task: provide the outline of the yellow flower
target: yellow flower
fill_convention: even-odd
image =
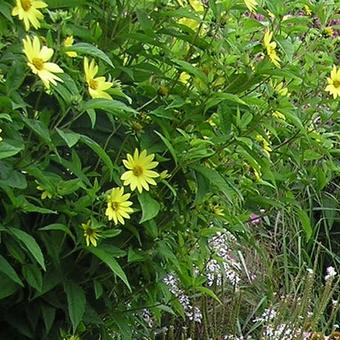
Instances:
[[[64,45],[65,47],[69,47],[73,45],[74,41],[74,40],[73,36],[68,36],[64,41]],[[66,51],[66,54],[70,57],[72,58],[77,57],[77,53],[73,51]]]
[[[290,95],[288,91],[288,88],[284,86],[283,82],[278,83],[276,86],[274,86],[275,91],[281,96],[287,96],[289,97]]]
[[[263,136],[258,134],[257,136],[256,134],[256,140],[260,143],[262,143],[262,148],[264,153],[269,157],[270,157],[270,152],[272,152],[272,150],[270,146],[270,144]]]
[[[340,98],[340,67],[337,71],[337,67],[334,65],[329,78],[327,78],[328,85],[327,86],[325,89],[325,91],[326,91],[333,95],[334,99],[336,99],[338,95]]]
[[[124,219],[130,219],[130,214],[133,213],[133,209],[130,207],[133,203],[130,201],[128,201],[131,195],[130,193],[124,194],[124,188],[123,187],[119,188],[113,188],[110,193],[107,197],[107,208],[105,214],[109,220],[113,220],[117,226],[118,222],[124,225],[125,223]]]
[[[258,4],[256,0],[244,0],[244,2],[248,9],[252,12],[254,12],[256,8],[256,7]]]
[[[255,179],[257,182],[261,180],[261,173],[260,173],[255,169],[253,168],[254,175]]]
[[[56,63],[48,62],[54,54],[54,50],[45,46],[40,47],[40,42],[37,36],[34,37],[32,42],[29,36],[26,36],[26,40],[23,39],[24,48],[23,50],[28,60],[27,64],[31,69],[33,73],[38,75],[48,90],[51,82],[53,85],[57,85],[56,81],[64,82],[58,77],[53,73],[63,73],[63,71]]]
[[[285,115],[278,111],[274,111],[272,114],[272,116],[278,119],[279,120],[284,120],[285,122],[286,118]]]
[[[332,37],[334,34],[334,29],[331,27],[325,27],[323,31],[325,34],[326,35]]]
[[[16,0],[16,5],[13,9],[12,12],[12,16],[19,16],[19,19],[24,21],[24,23],[26,31],[28,31],[30,27],[30,23],[37,30],[40,26],[40,22],[38,21],[43,19],[43,15],[38,9],[47,7],[47,5],[44,1],[34,0]]]
[[[273,32],[266,31],[265,36],[264,34],[263,44],[267,51],[267,53],[271,61],[275,66],[280,67],[280,62],[279,64],[280,59],[275,50],[277,46],[276,42],[271,42],[272,36],[273,36]]]
[[[107,93],[105,91],[112,87],[113,83],[111,82],[107,82],[105,78],[106,77],[99,77],[95,78],[95,77],[98,72],[98,67],[95,62],[93,58],[89,64],[89,62],[86,56],[84,59],[84,66],[85,78],[88,85],[88,87],[89,93],[92,98],[97,98],[112,99],[112,97]]]
[[[191,77],[187,72],[182,72],[179,77],[179,81],[184,84],[187,84]]]
[[[190,28],[194,31],[199,27],[199,22],[198,20],[184,17],[184,18],[179,19],[178,22],[180,24],[186,26]]]
[[[51,199],[53,195],[42,186],[43,185],[38,185],[37,188],[38,190],[42,191],[41,198],[42,200],[47,199],[45,198]]]
[[[82,227],[84,231],[84,236],[86,241],[86,245],[89,246],[90,246],[91,243],[95,248],[97,245],[97,241],[100,237],[100,232],[96,231],[95,229],[91,227],[90,222],[89,220],[87,223],[83,223],[82,226]]]
[[[160,175],[156,172],[151,170],[157,166],[158,162],[153,161],[155,155],[153,154],[147,155],[147,151],[143,150],[141,153],[136,149],[133,156],[127,153],[127,160],[123,160],[123,164],[128,170],[120,177],[124,181],[124,185],[130,185],[130,189],[133,191],[137,188],[140,194],[142,192],[143,188],[148,191],[149,189],[149,184],[156,185],[154,178],[158,177]]]
[[[193,9],[197,12],[202,12],[204,11],[204,7],[201,2],[200,0],[188,0],[189,2],[189,3]]]
[[[305,5],[304,8],[304,10],[307,16],[311,16],[312,14],[312,12],[309,6],[307,5]]]

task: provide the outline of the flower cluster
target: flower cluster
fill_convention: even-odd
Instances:
[[[197,306],[193,306],[190,301],[190,298],[185,294],[183,290],[179,288],[179,280],[174,274],[170,273],[163,278],[163,281],[167,286],[170,292],[175,296],[176,296],[178,300],[182,306],[185,313],[191,322],[192,321],[196,322],[201,323],[202,319],[202,314],[200,310]]]
[[[231,233],[226,231],[225,233],[220,233],[216,236],[212,237],[209,241],[209,246],[212,252],[216,258],[209,260],[205,267],[206,273],[208,286],[212,286],[214,283],[220,287],[223,283],[223,279],[226,278],[233,286],[237,286],[241,280],[240,275],[241,265],[235,258],[232,253],[233,251],[233,247],[236,243],[236,239]]]
[[[275,66],[280,67],[280,59],[278,55],[277,54],[276,49],[277,45],[276,42],[272,41],[271,41],[273,36],[273,32],[267,31],[266,32],[263,39],[263,44],[266,49],[268,55],[271,61]]]

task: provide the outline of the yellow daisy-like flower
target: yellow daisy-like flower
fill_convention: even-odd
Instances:
[[[89,246],[90,246],[91,243],[95,248],[97,245],[97,241],[100,237],[100,232],[96,231],[96,229],[92,228],[89,220],[87,223],[83,223],[82,226],[82,227],[84,231],[84,236],[86,241],[86,245]]]
[[[325,27],[323,31],[324,34],[330,37],[332,37],[334,34],[334,30],[333,28],[329,26],[330,27]]]
[[[31,68],[32,72],[40,77],[47,89],[49,89],[51,82],[53,85],[57,85],[56,81],[64,82],[54,73],[63,73],[63,70],[56,64],[48,61],[52,57],[54,52],[53,49],[43,46],[41,47],[40,42],[37,36],[35,36],[32,41],[29,36],[26,36],[26,39],[23,39],[24,48],[23,50],[28,60],[27,65]]]
[[[340,67],[337,71],[337,67],[334,65],[329,78],[327,78],[328,85],[327,86],[325,89],[325,91],[326,91],[333,95],[334,99],[336,99],[338,95],[340,98]]]
[[[88,87],[89,93],[92,98],[97,98],[112,99],[112,97],[107,93],[105,91],[112,87],[113,83],[111,82],[107,82],[105,78],[106,77],[99,77],[95,78],[95,77],[98,72],[98,66],[95,62],[93,58],[89,64],[89,62],[86,56],[84,59],[84,66],[85,78],[88,85]]]
[[[125,223],[124,219],[130,219],[130,214],[133,213],[133,209],[131,208],[132,202],[128,200],[131,195],[130,193],[124,194],[124,188],[123,187],[119,188],[113,188],[110,193],[107,197],[107,208],[105,214],[109,220],[113,220],[117,226],[118,222],[124,225]]]
[[[155,156],[154,154],[147,155],[147,151],[143,150],[141,153],[136,149],[133,156],[127,153],[127,160],[123,160],[123,164],[128,170],[120,177],[124,181],[124,185],[130,185],[130,189],[133,191],[137,188],[140,194],[142,192],[143,188],[148,191],[149,189],[149,184],[156,185],[154,178],[159,177],[159,174],[157,172],[150,170],[155,168],[159,164],[153,160]]]
[[[244,0],[244,2],[247,7],[251,12],[255,12],[256,8],[256,7],[258,4],[256,0]]]
[[[68,36],[64,41],[64,45],[65,47],[69,47],[73,45],[74,41],[74,40],[73,36]],[[77,53],[74,51],[65,51],[66,55],[72,58],[77,57]]]
[[[277,46],[276,42],[272,42],[271,39],[272,41],[273,32],[266,31],[265,36],[264,34],[263,44],[267,51],[267,53],[271,61],[275,66],[280,67],[280,62],[279,64],[280,59],[276,52],[276,48]]]
[[[47,5],[44,1],[36,0],[16,0],[16,5],[12,11],[12,16],[19,16],[19,19],[24,21],[26,31],[28,31],[31,24],[36,30],[41,26],[39,21],[43,19],[43,14],[39,10],[39,9],[47,7]]]
[[[191,77],[190,74],[189,74],[186,72],[181,72],[180,76],[179,77],[179,81],[184,84],[187,84],[189,81]]]

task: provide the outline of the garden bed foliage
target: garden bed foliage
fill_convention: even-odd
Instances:
[[[281,336],[289,327],[282,320],[288,316],[301,317],[292,336],[322,336],[331,332],[339,314],[331,299],[338,299],[339,243],[339,181],[339,100],[340,96],[339,1],[173,0],[2,0],[0,4],[0,308],[0,339],[137,339],[158,337],[204,339],[247,335],[255,339]],[[279,294],[305,295],[303,302],[286,298],[276,308]],[[324,287],[322,282],[327,265],[331,267]],[[217,310],[222,319],[211,318]],[[282,316],[273,326],[276,315]]]

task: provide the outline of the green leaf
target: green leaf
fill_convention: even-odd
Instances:
[[[1,255],[0,256],[0,271],[10,278],[12,281],[22,286],[24,286],[23,282],[21,280],[17,274],[14,269],[5,258]]]
[[[232,203],[232,198],[233,194],[232,190],[230,186],[217,170],[198,165],[194,165],[196,166],[192,166],[193,169],[202,175],[214,186],[223,192],[228,200]]]
[[[23,275],[30,286],[34,288],[38,291],[40,292],[42,289],[43,280],[41,271],[40,270],[36,265],[31,264],[27,264],[22,267],[22,271]]]
[[[57,128],[56,127],[57,132],[70,148],[77,144],[80,138],[80,134],[70,131],[64,131]]]
[[[102,296],[103,292],[103,287],[100,281],[96,280],[94,280],[94,285],[95,297],[97,300]]]
[[[119,277],[126,285],[129,289],[131,292],[131,288],[127,279],[126,275],[121,267],[118,263],[113,257],[112,254],[104,249],[97,247],[88,247],[87,249],[102,261],[111,269],[113,273]]]
[[[307,241],[310,239],[313,233],[313,228],[312,228],[310,219],[307,213],[303,209],[299,208],[297,208],[297,214],[299,218],[305,233]]]
[[[197,290],[203,294],[208,296],[212,298],[222,305],[222,302],[221,301],[217,296],[212,290],[205,287],[198,287]]]
[[[248,104],[241,99],[236,95],[228,93],[217,93],[215,94],[207,100],[205,107],[205,112],[209,109],[224,101],[228,101],[248,106]]]
[[[44,141],[48,144],[52,143],[51,142],[51,140],[48,128],[47,127],[44,123],[40,121],[35,119],[31,119],[24,117],[22,119],[29,128]]]
[[[164,136],[155,130],[154,131],[161,139],[168,149],[174,160],[176,165],[177,165],[177,159],[176,152],[174,148],[168,139],[164,137]]]
[[[68,309],[69,316],[72,324],[73,329],[73,333],[75,333],[79,324],[82,320],[85,312],[86,300],[85,294],[82,288],[73,282],[68,281],[64,285],[64,289],[67,297]]]
[[[7,141],[1,141],[0,146],[0,159],[2,159],[14,156],[22,150],[24,149],[24,145],[15,141],[9,140],[5,140]]]
[[[81,6],[86,4],[86,0],[71,0],[73,1],[67,0],[45,0],[48,5],[48,8],[52,9],[59,8],[69,8]]]
[[[102,99],[92,99],[84,103],[82,108],[83,110],[88,112],[88,110],[98,109],[111,113],[119,118],[129,118],[131,115],[131,113],[136,113],[136,111],[122,102],[116,100]],[[124,114],[127,113],[129,114]]]
[[[5,275],[0,272],[0,288],[1,286],[0,293],[0,300],[5,298],[15,293],[18,288],[17,284],[16,284],[9,278]]]
[[[71,231],[63,224],[57,223],[54,224],[51,224],[47,226],[40,228],[39,229],[39,230],[44,231],[61,231],[70,236],[75,243],[75,238]]]
[[[195,67],[191,64],[185,61],[177,59],[172,59],[173,62],[180,66],[182,70],[200,79],[206,84],[208,83],[208,81],[207,77],[204,72]]]
[[[46,330],[46,334],[48,334],[53,324],[54,319],[55,321],[56,309],[53,307],[48,306],[50,305],[41,304],[41,308],[42,312],[41,314],[43,318],[44,323]]]
[[[30,235],[24,231],[20,229],[16,228],[9,228],[7,231],[18,240],[22,243],[35,259],[40,265],[42,269],[46,271],[45,263],[43,254],[42,253],[41,249],[35,239]]]
[[[114,67],[110,59],[104,52],[93,45],[88,43],[77,43],[65,49],[67,52],[67,50],[76,52],[80,54],[90,55],[94,57],[97,57],[101,59],[112,67]]]
[[[140,223],[142,223],[152,219],[153,218],[158,214],[160,209],[160,205],[159,202],[152,198],[150,194],[147,192],[143,191],[142,193],[138,195],[138,199],[142,209],[142,216],[139,222]]]
[[[80,139],[81,141],[82,142],[88,146],[96,153],[106,166],[107,167],[109,172],[110,172],[109,178],[112,178],[112,171],[113,173],[114,166],[110,158],[105,151],[98,143],[94,141],[90,138],[82,134]]]

